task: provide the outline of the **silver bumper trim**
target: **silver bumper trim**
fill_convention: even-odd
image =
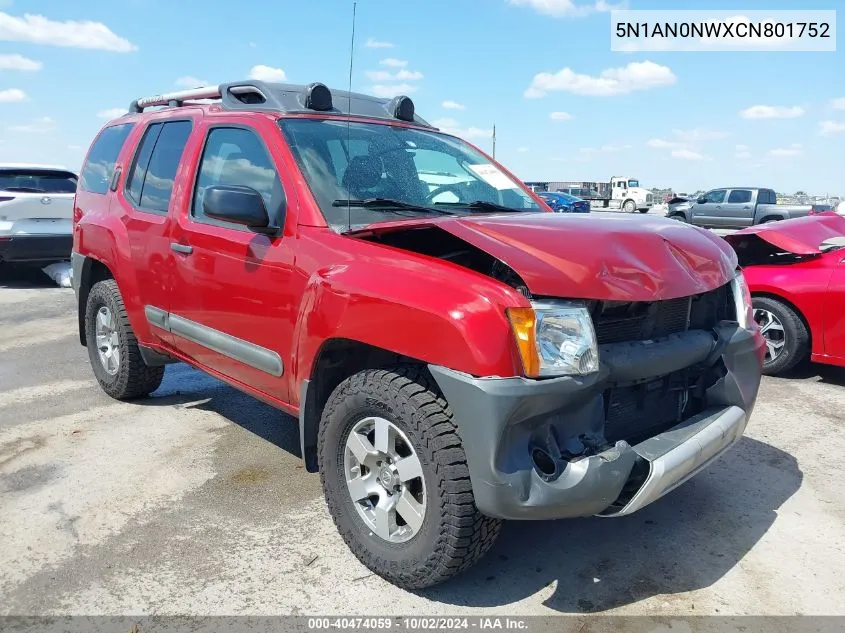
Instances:
[[[637,454],[649,462],[649,473],[641,487],[625,506],[618,510],[602,513],[602,517],[615,517],[628,515],[650,504],[685,482],[708,465],[741,438],[748,422],[744,410],[731,405],[720,412],[700,420],[693,425],[677,427],[632,447]]]

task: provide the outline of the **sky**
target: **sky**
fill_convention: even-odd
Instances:
[[[788,193],[845,194],[845,52],[831,52],[610,52],[610,4],[604,0],[358,0],[352,78],[353,91],[389,96],[408,94],[424,119],[489,151],[496,125],[496,158],[523,180],[608,180],[612,175],[639,179],[645,187],[670,187],[679,192],[735,185],[769,187]],[[182,88],[248,78],[307,83],[318,81],[344,90],[349,82],[352,0],[293,1],[289,0],[181,0],[0,0],[0,162],[38,162],[78,169],[92,139],[103,124],[126,109],[132,99]],[[627,0],[627,9],[801,9],[803,0],[687,1]],[[812,9],[844,8],[843,0],[814,0]]]

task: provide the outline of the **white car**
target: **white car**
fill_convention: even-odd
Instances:
[[[72,246],[72,218],[73,202],[78,179],[77,174],[61,167],[41,165],[0,163],[0,262],[48,262],[69,259]]]

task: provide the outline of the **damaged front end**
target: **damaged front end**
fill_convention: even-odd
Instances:
[[[753,324],[748,322],[743,301],[736,298],[742,287],[734,281],[697,295],[653,302],[592,301],[589,305],[598,345],[599,369],[588,375],[570,375],[540,380],[525,378],[478,378],[433,365],[429,368],[451,407],[464,444],[477,505],[485,514],[510,519],[550,519],[596,515],[621,516],[638,510],[687,480],[741,437],[755,402],[759,385],[763,343]]]

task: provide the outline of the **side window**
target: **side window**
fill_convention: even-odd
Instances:
[[[157,123],[149,126],[145,132],[134,160],[128,177],[126,183],[126,195],[139,207],[141,203],[141,194],[150,158],[161,130],[162,125]]]
[[[204,218],[203,199],[205,189],[211,186],[224,185],[247,186],[259,192],[262,196],[269,214],[273,216],[278,210],[284,199],[282,186],[272,161],[263,144],[255,132],[241,128],[213,128],[209,131],[199,169],[192,208],[192,214],[198,218]]]
[[[86,191],[91,193],[102,194],[107,193],[113,173],[116,161],[126,139],[133,128],[135,123],[127,123],[108,127],[102,130],[90,149],[86,161],[82,168],[78,187],[80,191]]]
[[[733,203],[742,204],[751,202],[752,193],[750,190],[739,189],[735,190],[732,190],[728,198],[728,203]]]
[[[162,213],[167,213],[177,170],[193,126],[189,120],[153,124],[146,130],[138,150],[127,184],[126,194],[141,210]]]
[[[715,191],[708,192],[705,197],[707,203],[719,204],[723,202],[725,198],[726,190],[713,190]]]

